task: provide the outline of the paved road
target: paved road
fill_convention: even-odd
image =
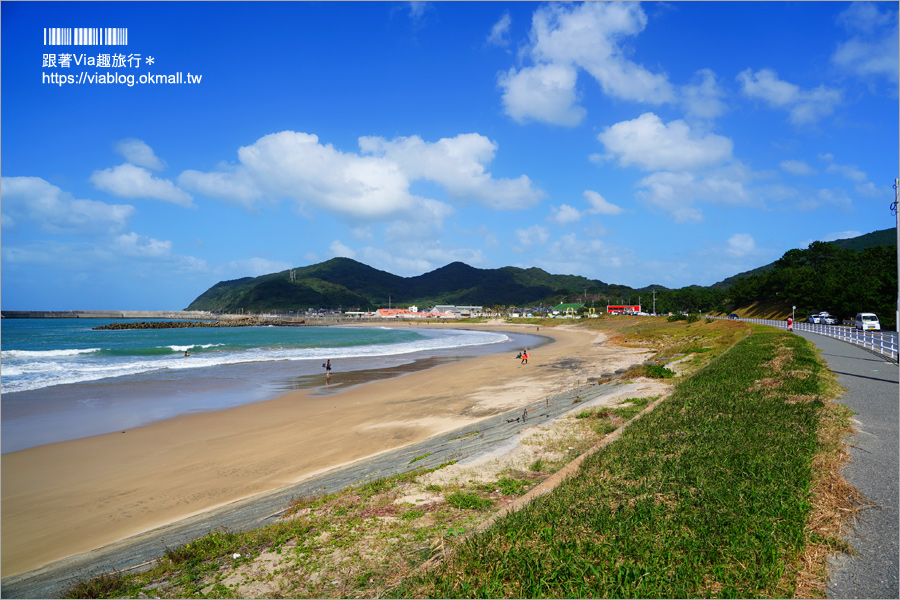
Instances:
[[[898,547],[900,515],[898,511],[898,476],[900,472],[900,438],[898,408],[898,367],[896,363],[854,345],[821,335],[800,331],[800,335],[816,344],[831,370],[838,375],[838,382],[847,390],[838,401],[858,413],[854,416],[857,431],[850,450],[852,461],[845,471],[846,479],[880,508],[863,510],[849,542],[857,554],[831,561],[829,579],[826,591],[829,598],[899,598],[898,569],[900,554]]]

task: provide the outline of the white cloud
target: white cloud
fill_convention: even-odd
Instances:
[[[485,168],[493,158],[498,146],[480,134],[464,134],[430,143],[416,136],[387,140],[377,137],[360,137],[361,154],[343,152],[320,142],[316,135],[290,131],[263,136],[253,144],[238,149],[239,164],[227,170],[209,173],[186,171],[179,177],[179,184],[200,193],[253,208],[258,202],[289,198],[297,202],[299,207],[328,211],[353,219],[379,219],[396,218],[439,221],[452,214],[453,208],[442,201],[414,196],[410,191],[411,182],[419,179],[433,181],[443,186],[451,196],[479,201],[493,208],[517,208],[531,206],[544,196],[524,174],[516,179],[494,178]]]
[[[131,198],[148,198],[161,200],[187,207],[194,207],[190,194],[176,187],[171,181],[154,177],[149,171],[141,167],[126,163],[116,167],[94,172],[90,178],[91,182],[99,189],[120,197]]]
[[[653,73],[629,59],[623,45],[626,39],[641,33],[648,19],[638,3],[588,2],[575,5],[551,3],[539,7],[533,15],[529,47],[525,50],[535,64],[518,69],[512,68],[498,76],[498,82],[503,91],[502,101],[507,114],[521,123],[531,120],[566,126],[578,125],[584,118],[586,110],[578,104],[576,85],[579,70],[584,70],[598,82],[605,93],[614,98],[657,104],[674,101],[677,94],[665,75]]]
[[[400,137],[389,141],[379,137],[360,137],[359,144],[362,152],[394,163],[410,180],[424,179],[439,183],[453,196],[465,199],[473,199],[495,209],[514,209],[531,207],[543,197],[543,192],[534,188],[529,178],[523,175],[515,179],[495,178],[486,170],[486,166],[492,161],[498,145],[486,137],[476,133],[460,134],[453,138],[443,138],[433,143],[426,142],[418,136]]]
[[[3,228],[15,227],[29,223],[37,224],[44,231],[57,234],[87,234],[119,231],[124,228],[128,220],[135,212],[134,207],[129,205],[111,205],[99,201],[75,199],[72,195],[38,177],[1,177],[0,182],[0,191],[3,203]]]
[[[456,261],[460,261],[472,266],[483,264],[486,259],[480,250],[444,246],[439,240],[429,240],[413,242],[392,246],[390,252],[380,248],[368,247],[357,250],[358,260],[370,266],[400,275],[409,276],[419,275]]]
[[[220,271],[231,274],[235,277],[254,277],[262,275],[280,272],[290,269],[293,265],[284,261],[274,261],[269,259],[258,257],[235,260],[228,263]]]
[[[511,18],[509,12],[505,12],[497,23],[494,24],[487,39],[487,44],[503,47],[507,47],[510,45],[509,32],[511,24]]]
[[[162,170],[166,166],[165,162],[158,158],[150,146],[141,140],[133,138],[127,138],[115,143],[115,151],[124,156],[129,163],[139,166],[154,170]]]
[[[618,123],[605,129],[597,137],[612,155],[616,156],[621,166],[637,166],[645,170],[690,170],[720,164],[731,160],[733,144],[729,138],[709,133],[704,135],[694,132],[684,121],[678,120],[665,124],[654,113],[645,113],[636,119]]]
[[[675,98],[666,76],[652,73],[642,66],[628,59],[622,44],[625,38],[635,36],[645,28],[648,19],[638,3],[590,2],[576,5],[546,4],[534,12],[531,35],[533,56],[537,62],[576,65],[592,75],[608,95],[616,98],[653,103],[669,102]]]
[[[581,212],[569,205],[564,204],[558,207],[551,205],[551,216],[547,219],[562,226],[573,222],[576,222],[581,219]]]
[[[355,258],[355,252],[350,248],[338,240],[335,240],[330,244],[329,249],[332,255],[338,257]]]
[[[820,210],[827,207],[832,207],[844,212],[849,211],[853,205],[853,201],[849,196],[845,190],[838,188],[823,188],[818,190],[812,195],[801,198],[794,206],[795,210],[806,212]]]
[[[726,252],[731,256],[740,258],[756,252],[756,244],[754,239],[750,234],[742,233],[737,233],[728,238]]]
[[[534,259],[537,265],[553,273],[575,273],[587,276],[602,277],[609,277],[601,274],[600,270],[618,269],[635,264],[636,260],[631,250],[614,246],[598,239],[581,240],[575,233],[569,233],[550,243],[542,252],[540,258]]]
[[[534,225],[526,229],[519,229],[515,230],[515,236],[522,248],[517,249],[521,251],[533,246],[541,246],[547,243],[549,239],[549,234],[546,228],[538,225]]]
[[[178,182],[181,187],[192,190],[196,193],[204,196],[216,198],[251,209],[263,198],[263,192],[255,183],[250,173],[247,169],[238,168],[230,172],[213,172],[207,173],[191,170],[186,170],[179,175]]]
[[[803,161],[791,159],[789,160],[785,160],[780,163],[780,167],[785,171],[791,174],[801,176],[814,175],[818,172]]]
[[[862,77],[878,76],[886,78],[895,85],[900,79],[900,56],[898,56],[898,15],[896,4],[864,2],[853,2],[839,15],[838,20],[851,35],[850,39],[839,44],[831,58],[834,63]]]
[[[575,87],[577,78],[577,71],[571,66],[552,64],[523,68],[517,71],[514,67],[505,73],[501,73],[498,78],[500,87],[504,90],[502,100],[506,114],[521,123],[533,120],[557,125],[570,126],[578,125],[586,115],[586,109],[576,105],[578,99]]]
[[[798,86],[780,79],[775,71],[768,69],[762,69],[755,73],[749,68],[736,75],[736,79],[741,83],[743,92],[747,97],[762,100],[773,107],[788,110],[790,122],[796,125],[802,125],[814,123],[831,114],[842,99],[842,91],[822,86],[808,90],[803,90]]]
[[[592,214],[601,214],[611,216],[622,214],[625,210],[620,207],[607,201],[597,192],[590,190],[586,190],[583,195],[586,201],[591,207],[588,212]]]
[[[826,235],[822,237],[820,241],[829,242],[837,240],[848,239],[858,237],[864,234],[860,231],[852,230],[847,231],[839,232],[833,232]],[[816,240],[812,240],[806,243],[807,247],[812,241]]]
[[[702,69],[696,73],[693,83],[683,86],[681,90],[684,106],[690,116],[707,119],[713,119],[725,113],[727,106],[723,100],[724,92],[718,84],[715,73],[709,69]]]
[[[115,252],[121,256],[141,258],[165,258],[171,256],[172,246],[172,241],[162,241],[132,232],[120,235],[115,238],[112,246]]]
[[[360,241],[369,242],[374,242],[375,239],[372,227],[367,225],[368,226],[363,226],[351,228],[351,234],[354,238]]]
[[[856,165],[841,165],[832,163],[826,168],[826,172],[831,173],[836,173],[857,183],[865,183],[867,180],[867,174],[859,169]]]
[[[747,175],[741,165],[735,165],[716,170],[703,176],[698,176],[688,173],[676,173],[665,171],[653,173],[638,182],[637,197],[642,200],[666,213],[677,222],[699,222],[703,220],[702,212],[696,207],[697,202],[707,202],[712,204],[739,205],[753,204],[754,199],[744,185]]]

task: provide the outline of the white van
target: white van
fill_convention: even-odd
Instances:
[[[880,331],[880,324],[877,317],[874,313],[857,313],[856,318],[855,325],[857,329],[864,331],[869,330],[876,330]]]

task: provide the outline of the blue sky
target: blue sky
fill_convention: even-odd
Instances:
[[[501,3],[25,2],[2,2],[2,309],[180,309],[218,281],[279,271],[344,256],[398,275],[414,276],[458,260],[479,268],[536,267],[635,287],[705,285],[771,262],[792,248],[892,227],[893,180],[898,176],[898,18],[896,2]],[[127,45],[80,46],[44,45],[44,28],[127,27]],[[199,83],[140,83],[140,78],[176,75],[200,77]],[[84,63],[105,57],[123,57],[115,68]],[[124,82],[98,83],[109,74]]]

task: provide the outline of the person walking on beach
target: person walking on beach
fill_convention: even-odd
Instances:
[[[330,359],[327,359],[326,363],[323,364],[323,368],[325,369],[325,375],[326,381],[330,379],[330,372],[332,368],[331,364],[330,363]]]
[[[521,355],[521,364],[527,364],[528,362],[529,355],[527,349],[524,349]]]

